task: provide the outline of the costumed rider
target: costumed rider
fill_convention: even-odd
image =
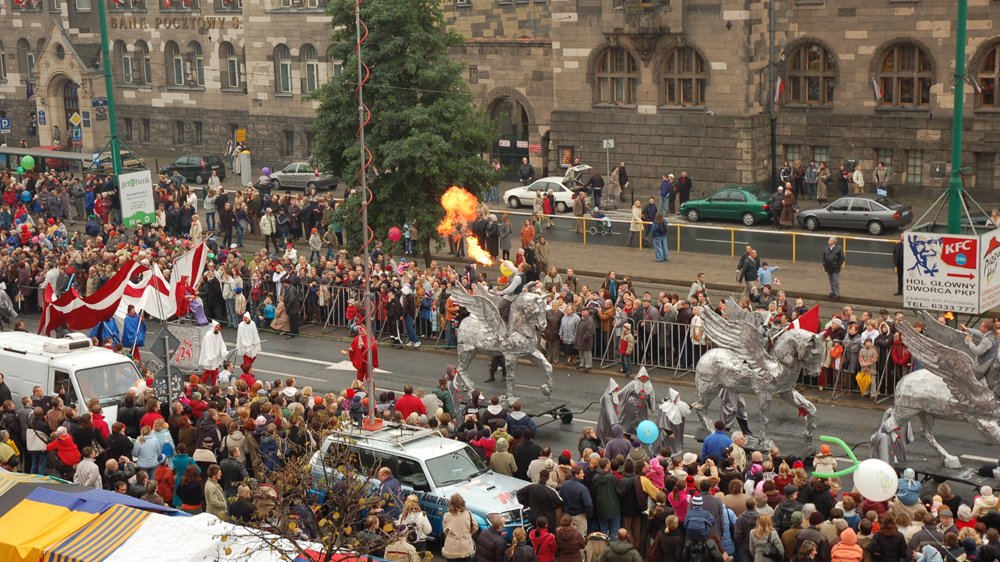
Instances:
[[[217,322],[213,320],[209,329],[203,337],[200,358],[200,364],[204,370],[202,380],[207,386],[213,386],[217,384],[219,371],[223,364],[228,353],[227,347],[221,331],[221,326]]]
[[[249,373],[254,362],[261,349],[261,341],[256,324],[253,321],[250,312],[245,312],[237,328],[236,349],[237,355],[242,356],[242,363],[240,367],[244,373]]]
[[[684,450],[684,433],[685,417],[692,412],[689,404],[682,400],[679,392],[672,388],[668,388],[668,395],[658,407],[659,413],[658,425],[660,429],[660,438],[655,445],[654,452],[658,452],[664,446],[668,446],[675,456]]]
[[[371,369],[373,374],[374,369],[379,367],[378,351],[377,344],[374,339],[368,335],[364,326],[357,325],[357,334],[350,345],[349,356],[356,371],[357,381],[366,382],[369,376],[369,369],[368,356],[366,345],[371,345]]]
[[[500,271],[503,276],[508,278],[508,284],[496,294],[500,296],[498,307],[501,317],[505,322],[508,320],[511,304],[523,290],[527,279],[526,275],[528,268],[527,263],[523,263],[516,268],[509,260],[501,263]]]
[[[123,346],[129,349],[134,359],[138,363],[142,362],[140,350],[144,345],[147,328],[142,316],[138,314],[134,305],[128,305],[127,312],[123,322],[122,341]]]
[[[1000,385],[994,386],[997,381],[993,380],[992,371],[997,360],[998,354],[998,342],[996,333],[993,329],[993,324],[991,320],[983,320],[977,330],[963,326],[966,335],[965,340],[970,353],[975,359],[975,365],[973,369],[976,377],[981,380],[986,378],[986,382],[1000,398]]]

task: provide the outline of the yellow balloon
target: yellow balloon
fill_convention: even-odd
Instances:
[[[500,272],[505,276],[509,276],[513,275],[516,271],[514,264],[508,260],[506,260],[501,262],[500,267]]]

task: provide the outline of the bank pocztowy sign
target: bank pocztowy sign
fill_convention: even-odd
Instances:
[[[190,30],[224,30],[231,29],[235,30],[241,28],[241,18],[236,16],[159,16],[152,18],[144,16],[112,16],[110,20],[111,29],[167,29]]]

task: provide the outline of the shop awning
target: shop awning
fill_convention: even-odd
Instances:
[[[45,549],[44,562],[100,562],[106,559],[120,546],[131,537],[152,514],[148,512],[122,505],[113,505],[97,518],[71,535]]]

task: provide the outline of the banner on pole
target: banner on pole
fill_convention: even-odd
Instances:
[[[139,224],[152,224],[155,220],[155,202],[152,175],[150,169],[119,175],[118,179],[123,221],[126,227],[131,228]]]

